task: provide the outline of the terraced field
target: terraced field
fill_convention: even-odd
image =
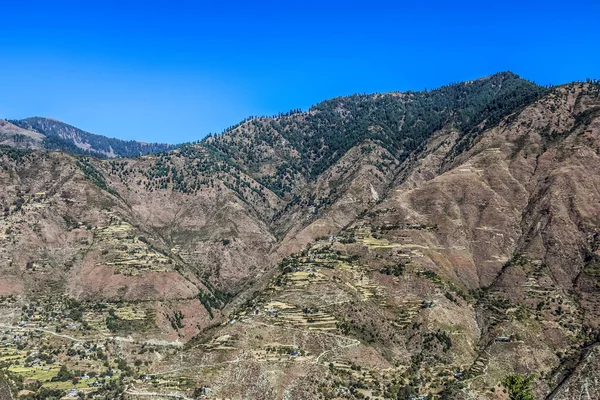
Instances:
[[[100,227],[94,230],[95,245],[105,256],[105,260],[102,264],[114,267],[118,273],[134,276],[148,272],[164,272],[173,270],[173,260],[169,257],[151,248],[144,240],[144,238],[135,235],[136,231],[134,227],[128,223],[117,219],[113,217],[111,225]]]

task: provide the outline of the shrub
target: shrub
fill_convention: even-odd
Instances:
[[[516,375],[511,375],[506,378],[504,384],[507,389],[511,400],[535,400],[535,399],[532,393],[532,385],[536,375],[523,376],[519,374],[514,374]]]

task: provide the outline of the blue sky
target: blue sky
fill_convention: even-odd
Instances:
[[[558,84],[589,77],[600,78],[600,2],[596,1],[441,1],[397,2],[385,1],[180,1],[39,1],[2,1],[0,31],[0,117],[12,119],[37,115],[55,118],[95,133],[126,139],[175,143],[200,139],[210,132],[218,132],[250,115],[268,115],[294,108],[305,109],[322,100],[341,95],[402,90],[419,90],[508,70],[541,84]]]

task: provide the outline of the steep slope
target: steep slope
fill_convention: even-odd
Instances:
[[[44,135],[21,128],[5,120],[0,120],[0,145],[18,148],[24,148],[39,149],[43,148]]]
[[[505,72],[477,80],[445,86],[431,91],[381,94],[373,95],[357,95],[329,100],[318,104],[305,113],[298,112],[274,118],[257,118],[231,128],[219,136],[208,138],[201,143],[232,162],[279,195],[303,191],[302,183],[315,180],[354,147],[361,145],[367,140],[377,143],[402,161],[413,151],[418,151],[433,133],[451,124],[463,133],[465,141],[486,127],[493,126],[505,116],[536,99],[544,93],[544,89],[509,72]]]
[[[116,139],[90,133],[56,120],[47,118],[38,117],[27,118],[27,119],[9,121],[13,124],[27,131],[43,135],[42,144],[41,148],[64,151],[72,153],[85,154],[101,157],[134,157],[151,153],[155,153],[172,149],[174,146],[166,144],[152,143],[146,143]]]
[[[406,398],[429,394],[443,398],[506,398],[503,390],[516,391],[520,377],[536,373],[533,389],[538,397],[564,398],[584,388],[591,394],[598,389],[586,376],[597,369],[598,267],[600,101],[596,84],[571,84],[547,91],[506,72],[484,79],[420,93],[356,96],[328,101],[306,112],[247,121],[220,135],[167,152],[130,159],[103,160],[60,153],[1,148],[2,207],[0,260],[1,328],[7,330],[4,355],[17,363],[6,367],[10,378],[41,376],[44,390],[73,387],[70,382],[49,382],[60,366],[115,375],[89,391],[108,396],[124,393],[131,398],[172,396],[220,398]],[[53,350],[53,364],[27,357],[42,347]]]
[[[195,366],[212,366],[200,383],[211,387],[217,397],[252,398],[261,393],[262,398],[407,398],[434,393],[443,398],[505,398],[501,392],[525,390],[506,377],[536,374],[532,389],[537,398],[572,398],[573,393],[594,398],[599,386],[591,377],[597,369],[598,317],[595,255],[600,213],[598,198],[600,158],[600,97],[595,86],[575,84],[562,87],[478,136],[470,149],[457,157],[452,151],[453,131],[433,137],[421,158],[409,168],[386,198],[336,236],[321,240],[284,261],[266,288],[230,314],[230,322],[192,341],[184,358],[179,360],[180,374],[191,379]],[[440,145],[440,137],[445,137],[449,145]]]
[[[98,168],[88,158],[77,158],[59,153],[37,153],[7,149],[2,159],[3,168],[0,177],[4,190],[0,198],[4,212],[0,231],[3,239],[0,290],[2,295],[15,295],[31,298],[66,295],[82,301],[166,302],[177,308],[177,302],[195,301],[197,307],[190,313],[205,321],[192,325],[186,335],[195,334],[212,316],[211,305],[218,308],[226,300],[229,293],[235,293],[248,277],[255,275],[257,269],[264,267],[275,241],[265,224],[255,216],[250,206],[220,180],[214,178],[209,187],[194,195],[178,192],[136,190],[118,181],[106,180],[104,175],[118,177]],[[100,163],[99,168],[120,168],[131,161]],[[140,159],[133,162],[131,169],[150,160]],[[162,331],[172,335],[173,331],[168,326]],[[217,282],[221,291],[212,287]]]

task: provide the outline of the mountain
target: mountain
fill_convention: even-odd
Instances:
[[[4,120],[0,120],[0,145],[1,145],[19,148],[26,148],[41,149],[43,141],[45,137],[42,134],[25,129]]]
[[[174,145],[155,143],[146,143],[116,139],[90,133],[53,119],[38,117],[19,120],[1,121],[0,136],[1,143],[24,148],[44,149],[64,151],[76,154],[84,154],[103,158],[126,157],[134,157],[151,153],[156,153],[173,149]]]
[[[14,391],[33,398],[60,398],[68,390],[83,390],[93,397],[277,399],[417,399],[541,399],[598,398],[600,387],[593,378],[600,370],[600,278],[600,205],[600,86],[594,81],[542,88],[511,73],[503,73],[430,91],[349,96],[326,101],[304,111],[247,120],[215,136],[157,154],[109,160],[62,152],[1,147],[0,290],[1,367]]]

